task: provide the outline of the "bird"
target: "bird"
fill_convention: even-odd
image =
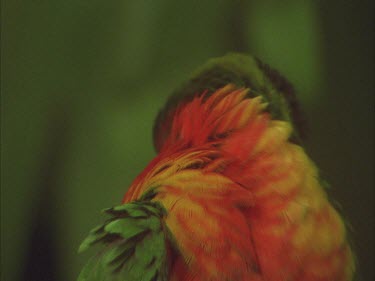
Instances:
[[[80,253],[94,245],[101,245],[101,250],[89,260],[79,275],[78,281],[102,280],[145,281],[353,281],[356,266],[353,250],[349,241],[346,221],[334,206],[325,189],[325,182],[319,174],[319,170],[303,148],[307,125],[292,84],[277,71],[253,56],[237,53],[231,53],[220,57],[211,59],[193,73],[190,78],[174,91],[155,119],[153,130],[153,141],[157,155],[135,179],[128,189],[119,205],[105,210],[109,218],[102,224],[92,230],[79,248]]]

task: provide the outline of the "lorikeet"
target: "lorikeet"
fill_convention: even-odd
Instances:
[[[355,268],[353,255],[347,239],[345,223],[328,199],[316,167],[301,147],[304,125],[292,87],[282,76],[257,59],[239,54],[230,54],[221,58],[213,59],[194,73],[193,77],[175,92],[157,118],[154,127],[154,143],[158,154],[135,180],[126,193],[120,206],[105,210],[111,217],[102,225],[92,230],[81,246],[80,251],[94,244],[101,244],[105,246],[100,253],[87,263],[78,280],[167,281],[341,281],[352,280]]]

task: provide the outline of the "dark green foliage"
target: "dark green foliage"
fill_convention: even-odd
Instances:
[[[298,105],[292,85],[283,77],[279,73],[257,59],[253,57],[236,53],[232,53],[222,57],[212,59],[194,72],[191,79],[186,82],[173,93],[163,110],[159,114],[154,125],[154,138],[155,146],[158,150],[160,144],[169,132],[171,122],[176,105],[192,100],[194,96],[199,95],[205,92],[212,93],[216,90],[228,84],[233,84],[239,87],[250,88],[250,97],[261,96],[269,104],[268,110],[275,119],[290,121],[294,125],[293,141],[298,142],[305,137],[306,123]]]
[[[160,204],[147,201],[137,201],[108,209],[104,211],[111,216],[104,224],[93,229],[79,247],[79,252],[84,251],[91,246],[99,244],[104,247],[100,253],[90,259],[81,272],[77,281],[167,281],[166,244],[166,232],[162,220],[165,212]]]

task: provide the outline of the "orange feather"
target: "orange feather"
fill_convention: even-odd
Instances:
[[[171,124],[162,126],[163,134],[157,141],[159,154],[133,183],[122,201],[129,202],[140,198],[144,193],[153,188],[157,193],[153,200],[160,202],[168,212],[164,222],[174,238],[171,244],[170,255],[171,259],[170,280],[196,281],[221,280],[314,281],[351,280],[354,270],[353,256],[347,241],[344,223],[335,209],[331,206],[319,181],[316,168],[301,147],[288,141],[293,128],[288,122],[272,119],[260,97],[250,98],[247,93],[252,89],[238,89],[233,85],[227,85],[211,94],[203,93],[186,102],[180,103],[170,114]]]

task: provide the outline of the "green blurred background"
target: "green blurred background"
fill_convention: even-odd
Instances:
[[[102,220],[99,210],[118,204],[132,180],[155,154],[152,145],[151,130],[154,117],[173,89],[189,75],[191,71],[209,58],[222,55],[230,51],[240,51],[253,54],[281,71],[295,85],[310,125],[306,148],[331,186],[329,192],[340,204],[352,227],[351,235],[358,256],[360,271],[358,280],[373,280],[374,252],[374,130],[374,6],[373,1],[228,1],[101,1],[93,0],[37,1],[3,0],[1,13],[2,27],[1,180],[1,280],[28,280],[33,281],[74,280],[90,254],[77,255],[77,247],[90,229]]]

